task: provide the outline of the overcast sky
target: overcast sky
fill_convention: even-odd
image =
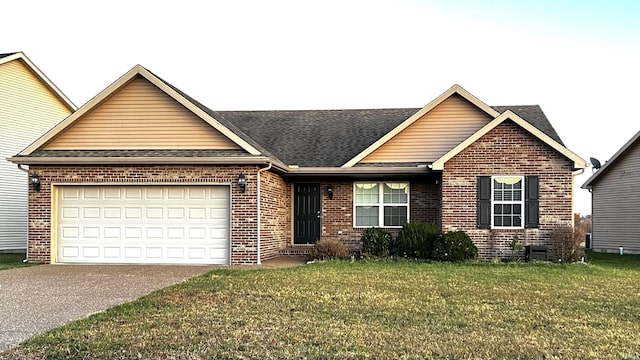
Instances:
[[[540,105],[568,148],[588,161],[592,155],[604,163],[640,129],[637,112],[640,56],[640,1],[603,0],[467,1],[226,1],[74,1],[60,0],[52,1],[5,1],[2,6],[3,36],[0,41],[0,52],[22,51],[79,107],[138,63],[214,110],[260,110],[422,107],[456,83],[490,105]],[[590,194],[578,188],[592,172],[587,168],[585,175],[576,177],[576,212],[591,213]]]

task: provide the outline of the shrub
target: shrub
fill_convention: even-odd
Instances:
[[[515,261],[518,255],[524,247],[524,243],[523,242],[517,234],[515,235],[514,235],[510,243],[509,244],[510,249],[512,250],[511,259],[513,261]]]
[[[338,239],[322,239],[315,244],[309,255],[310,258],[314,260],[324,260],[343,259],[349,257],[349,251],[347,247],[343,241]]]
[[[574,228],[568,225],[556,225],[551,232],[551,240],[557,253],[557,260],[564,262],[574,262],[579,260],[584,255],[583,250],[580,246],[585,236],[584,231],[579,228],[574,230]]]
[[[432,252],[432,257],[434,260],[445,261],[463,261],[477,258],[479,251],[469,236],[463,231],[445,232],[434,241]]]
[[[390,255],[390,248],[392,244],[392,237],[390,233],[380,228],[374,228],[369,228],[364,231],[361,236],[363,247],[363,254],[371,256],[386,257]]]
[[[414,222],[416,223],[409,223],[404,225],[397,236],[394,248],[394,253],[399,256],[415,257],[418,258],[428,259],[432,257],[432,253],[433,243],[440,233],[437,227],[433,224]]]

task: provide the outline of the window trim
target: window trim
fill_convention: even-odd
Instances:
[[[402,228],[402,225],[398,226],[384,226],[384,210],[385,206],[397,206],[406,207],[407,211],[407,217],[406,222],[410,223],[410,181],[357,181],[353,182],[352,201],[353,228],[372,228],[376,227],[385,228]],[[407,200],[406,204],[390,203],[384,203],[384,184],[406,184],[407,188]],[[378,184],[378,203],[368,203],[356,204],[356,186],[359,184]],[[356,214],[356,206],[373,206],[378,207],[378,225],[373,226],[359,225],[356,224],[357,219]]]
[[[526,210],[525,191],[526,191],[525,176],[521,175],[491,175],[490,204],[490,223],[491,229],[524,229],[526,221],[525,222],[526,213],[525,215]],[[494,200],[494,190],[495,192],[494,183],[496,178],[506,178],[504,177],[516,178],[516,177],[520,179],[521,187],[520,189],[521,193],[520,201],[498,201]],[[521,209],[520,224],[519,226],[496,226],[494,222],[495,221],[494,206],[494,205],[498,204],[519,204]]]

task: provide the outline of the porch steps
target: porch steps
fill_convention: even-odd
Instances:
[[[312,249],[313,249],[313,245],[292,245],[286,247],[279,250],[279,254],[282,256],[304,256],[309,255]]]

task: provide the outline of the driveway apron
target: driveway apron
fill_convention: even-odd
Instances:
[[[37,266],[0,271],[0,352],[16,346],[22,341],[34,335],[101,311],[122,303],[132,301],[153,291],[185,280],[204,273],[215,268],[210,266],[161,266],[139,265],[41,265]]]

